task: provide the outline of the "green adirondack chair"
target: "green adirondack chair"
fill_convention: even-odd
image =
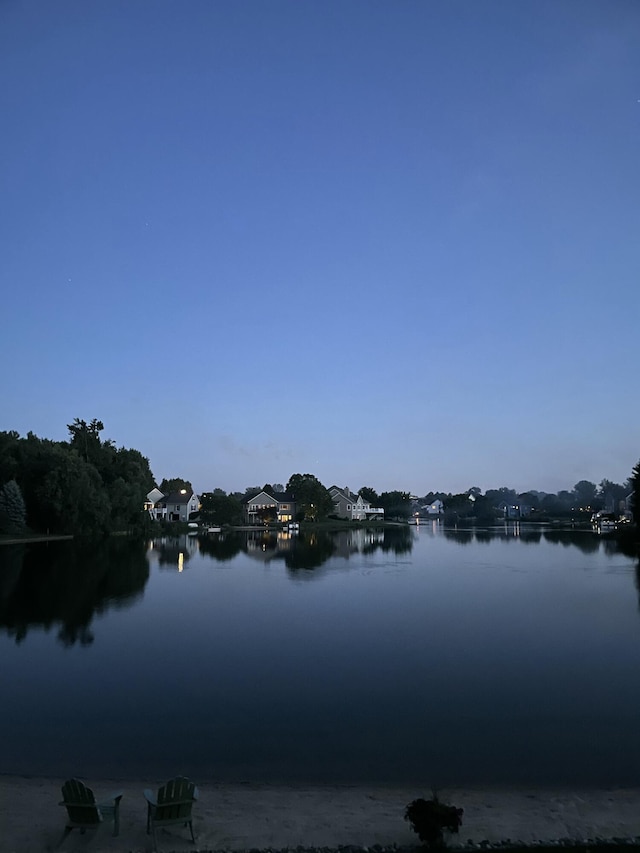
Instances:
[[[154,846],[157,850],[156,828],[180,824],[189,826],[192,840],[195,844],[195,837],[192,824],[192,806],[199,796],[198,788],[188,779],[184,777],[176,777],[160,788],[156,797],[150,789],[145,789],[144,794],[147,804],[147,834],[153,833]]]
[[[119,832],[119,809],[122,792],[113,793],[103,801],[97,802],[92,790],[78,779],[72,779],[65,782],[62,788],[63,799],[59,804],[67,809],[68,819],[61,839],[57,846],[60,846],[73,829],[78,828],[83,833],[89,828],[96,828],[105,819],[112,819],[114,824],[113,836],[117,836]]]

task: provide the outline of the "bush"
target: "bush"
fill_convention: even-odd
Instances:
[[[440,849],[445,846],[443,835],[444,830],[457,834],[462,823],[463,809],[441,803],[435,793],[430,801],[420,798],[413,801],[407,806],[404,819],[410,822],[413,830],[428,849]]]

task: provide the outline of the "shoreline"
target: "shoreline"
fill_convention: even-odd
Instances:
[[[197,844],[192,844],[188,832],[174,826],[158,834],[161,853],[191,851],[291,850],[297,848],[421,848],[419,840],[403,817],[407,804],[417,797],[430,797],[432,792],[414,787],[280,785],[203,783],[196,779],[201,795],[192,812]],[[460,834],[450,837],[450,847],[521,842],[527,844],[562,840],[577,842],[599,839],[627,839],[640,837],[640,788],[620,789],[490,788],[448,788],[437,791],[441,800],[465,809]],[[62,835],[66,813],[60,805],[62,779],[0,774],[0,853],[37,853],[54,849]],[[136,782],[99,779],[84,779],[99,800],[113,791],[122,791],[120,836],[113,838],[111,824],[102,825],[96,833],[71,832],[60,851],[85,850],[92,853],[153,850],[152,838],[146,834],[146,806],[142,792],[146,787],[155,790],[167,780],[149,778]]]

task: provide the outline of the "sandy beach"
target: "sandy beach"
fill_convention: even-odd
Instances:
[[[406,804],[417,797],[431,794],[414,788],[344,787],[287,787],[213,784],[200,786],[200,798],[194,809],[195,846],[189,839],[188,831],[180,827],[159,831],[159,850],[166,853],[170,851],[243,850],[272,848],[416,845],[419,841],[403,818]],[[577,840],[640,836],[640,789],[570,791],[558,789],[452,789],[440,791],[440,798],[465,809],[460,835],[452,838],[453,845],[511,840],[527,843],[565,838]],[[38,853],[54,849],[62,836],[66,812],[59,805],[62,780],[3,776],[0,780],[0,853]],[[156,789],[164,780],[120,784],[106,780],[87,780],[98,798],[113,791],[122,791],[120,836],[114,839],[111,824],[104,823],[95,834],[74,832],[62,844],[61,851],[152,851],[152,838],[146,834],[146,805],[141,791],[146,787]]]

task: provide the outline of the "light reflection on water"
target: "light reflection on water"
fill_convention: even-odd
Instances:
[[[83,547],[68,543],[0,549],[0,664],[3,674],[4,772],[56,775],[163,776],[182,771],[200,779],[271,781],[414,783],[424,786],[479,783],[639,784],[640,633],[636,561],[587,531],[544,531],[511,525],[492,531],[454,531],[428,526],[293,535],[260,532],[157,540],[150,546],[124,539]]]

